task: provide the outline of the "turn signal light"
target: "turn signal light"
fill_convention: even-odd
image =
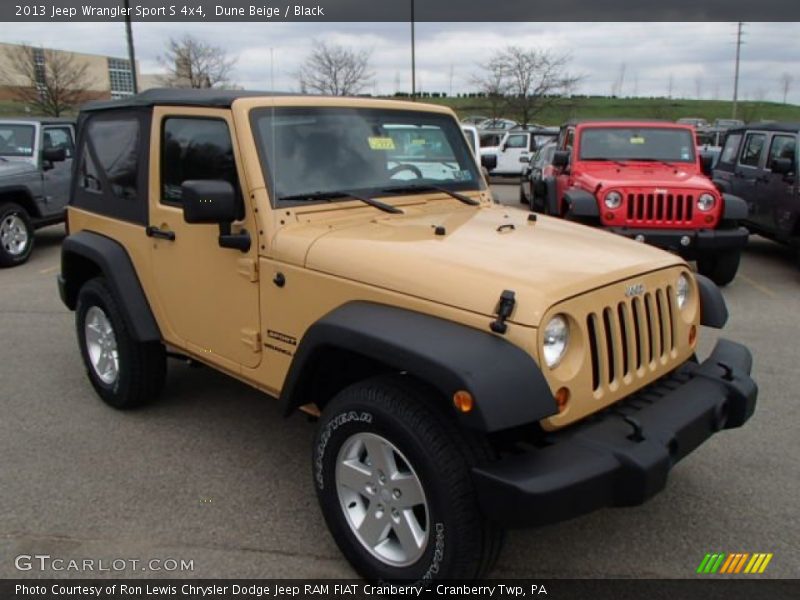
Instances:
[[[457,410],[463,413],[468,413],[474,408],[474,398],[467,390],[460,390],[453,394],[453,402]]]
[[[570,399],[570,390],[566,387],[562,387],[556,392],[555,397],[559,413],[563,413],[566,409],[568,403]]]

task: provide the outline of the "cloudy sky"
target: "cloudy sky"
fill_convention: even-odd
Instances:
[[[608,94],[624,68],[622,95],[667,95],[671,79],[673,96],[728,99],[732,96],[736,23],[420,23],[416,24],[418,89],[454,93],[470,91],[470,78],[493,51],[509,44],[553,49],[571,54],[571,70],[583,76],[579,93]],[[159,57],[168,38],[189,33],[221,47],[238,58],[234,76],[237,84],[250,89],[270,89],[270,48],[274,59],[274,89],[291,91],[299,88],[293,75],[316,39],[372,51],[371,65],[375,75],[369,92],[384,94],[410,89],[410,39],[408,23],[134,23],[136,50],[142,73],[160,72]],[[800,104],[800,23],[746,23],[740,78],[740,98],[782,101],[781,74],[789,72],[794,78],[788,101]],[[23,23],[1,28],[0,41],[27,43],[75,51],[125,57],[126,51],[123,23]]]

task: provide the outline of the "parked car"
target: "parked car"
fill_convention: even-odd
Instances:
[[[309,463],[313,488],[332,537],[359,574],[372,581],[470,580],[487,574],[499,556],[506,527],[552,523],[610,505],[638,505],[665,487],[669,471],[713,434],[743,425],[755,411],[757,388],[750,376],[751,353],[740,344],[721,339],[703,363],[696,356],[700,325],[722,328],[728,316],[720,290],[676,256],[591,229],[496,206],[451,109],[422,103],[335,97],[275,96],[237,90],[172,90],[87,105],[80,113],[76,172],[68,215],[70,233],[62,245],[59,291],[64,304],[75,313],[77,345],[90,385],[109,407],[128,409],[154,401],[165,386],[168,350],[230,375],[277,399],[285,416],[300,410],[317,417]],[[456,166],[428,179],[404,163],[411,158],[418,163],[448,163]],[[272,474],[252,472],[266,487],[277,484]],[[155,411],[135,417],[142,424],[163,414]]]
[[[10,267],[19,265],[27,261],[33,251],[36,229],[63,221],[65,208],[68,200],[72,168],[72,155],[74,147],[74,124],[71,120],[48,118],[36,119],[26,118],[0,119],[0,267]]]
[[[478,164],[481,166],[484,176],[488,176],[489,172],[496,167],[496,156],[489,154],[485,155],[481,153],[480,138],[478,130],[474,125],[462,125],[462,129]]]
[[[541,145],[549,141],[557,138],[559,132],[558,128],[520,129],[515,128],[506,133],[502,139],[496,151],[497,159],[497,165],[491,173],[492,175],[513,176],[518,176],[524,171],[536,149]]]
[[[680,118],[675,121],[679,124],[690,125],[698,128],[702,127],[706,127],[709,125],[707,120],[703,118],[686,117],[684,118]]]
[[[496,118],[494,119],[488,119],[478,124],[478,128],[484,130],[505,131],[510,129],[517,125],[517,122],[512,120],[500,118]]]
[[[544,182],[547,177],[552,177],[555,171],[552,162],[557,145],[555,140],[540,146],[531,159],[526,169],[523,171],[520,184],[520,203],[527,205],[532,211],[536,208],[533,203],[534,197],[544,197]]]
[[[467,125],[475,125],[475,126],[489,119],[485,116],[475,115],[471,115],[465,117],[461,119],[461,123]]]
[[[713,127],[721,129],[728,129],[740,127],[744,126],[745,122],[741,120],[737,119],[714,119]]]
[[[703,165],[696,150],[693,126],[657,121],[599,121],[570,122],[562,127],[553,161],[556,175],[545,179],[544,195],[534,197],[534,206],[539,210],[595,226],[675,252],[688,260],[697,260],[698,270],[721,286],[729,283],[735,276],[748,233],[738,222],[747,215],[744,200],[729,193],[720,193],[703,171],[710,166]]]
[[[798,192],[798,135],[800,131],[800,123],[775,123],[753,125],[729,130],[726,142],[713,173],[714,184],[723,192],[741,197],[746,203],[748,209],[743,223],[751,231],[800,250],[800,196]]]

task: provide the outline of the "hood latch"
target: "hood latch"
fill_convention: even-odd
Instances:
[[[500,296],[496,311],[497,315],[497,319],[490,323],[490,328],[494,333],[505,334],[507,330],[507,326],[505,322],[510,316],[515,306],[515,292],[512,290],[504,290]]]

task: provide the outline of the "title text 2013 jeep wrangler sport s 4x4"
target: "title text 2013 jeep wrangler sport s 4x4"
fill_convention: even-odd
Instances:
[[[700,325],[722,327],[728,315],[719,289],[672,254],[582,226],[495,205],[454,114],[448,108],[381,100],[266,95],[243,92],[162,90],[88,107],[80,114],[76,178],[69,213],[70,236],[64,241],[59,286],[64,303],[76,312],[78,344],[91,382],[101,398],[116,408],[130,408],[157,397],[165,378],[166,348],[223,371],[281,400],[287,414],[299,408],[320,415],[310,465],[322,512],[343,554],[368,579],[419,580],[484,576],[496,560],[506,527],[554,522],[605,506],[639,504],[663,488],[671,467],[718,430],[741,426],[753,413],[758,388],[750,378],[751,353],[736,342],[720,341],[707,360],[698,363],[694,354]]]
[[[744,201],[736,196],[718,191],[703,171],[711,165],[702,165],[696,149],[694,127],[668,122],[615,120],[611,121],[572,121],[562,127],[553,161],[557,173],[543,181],[541,189],[535,190],[532,205],[535,210],[601,227],[613,232],[675,252],[687,260],[697,260],[698,271],[721,286],[733,280],[738,269],[741,251],[747,241],[748,231],[738,223],[748,215]]]

